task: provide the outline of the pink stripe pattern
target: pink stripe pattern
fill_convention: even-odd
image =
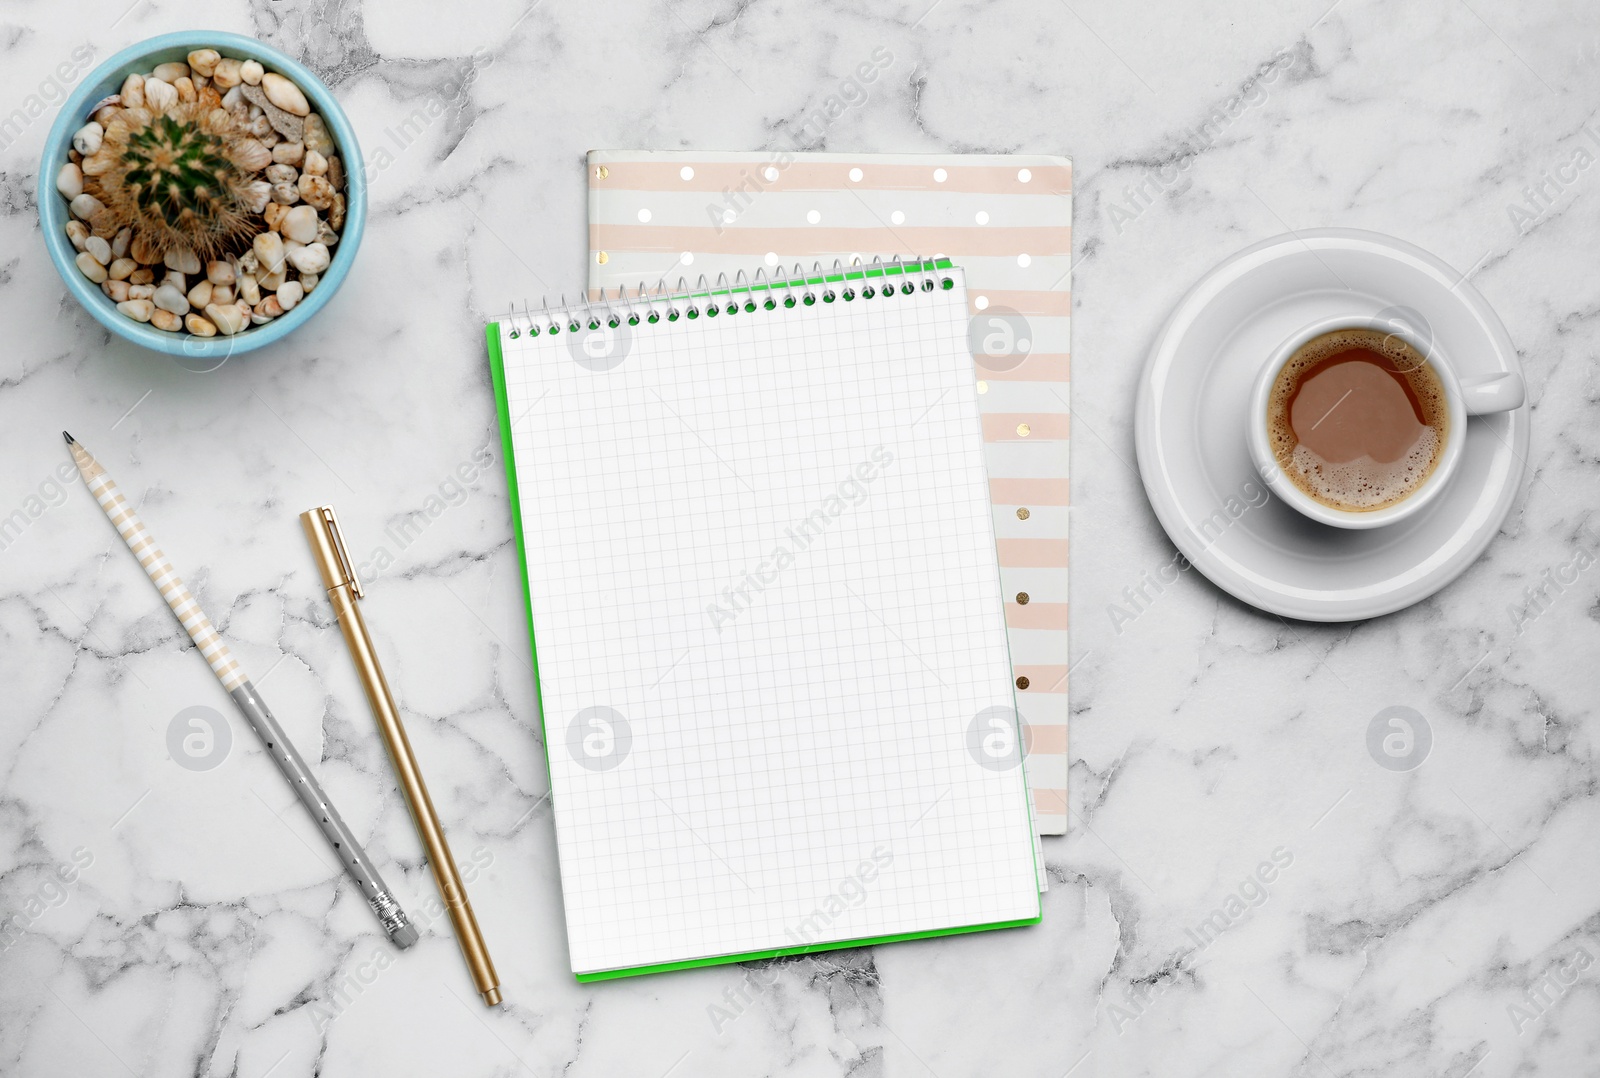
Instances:
[[[1009,598],[1028,593],[1028,603],[1007,602],[1007,619],[1019,708],[1035,743],[1025,761],[1040,834],[1064,833],[1066,827],[1068,618],[1067,565],[1072,229],[1070,160],[1051,156],[801,154],[594,151],[588,160],[591,295],[666,281],[669,287],[756,273],[883,258],[944,255],[964,268],[969,296],[969,329],[994,510],[1002,583]]]

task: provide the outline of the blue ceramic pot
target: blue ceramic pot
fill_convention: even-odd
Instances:
[[[284,337],[316,314],[337,291],[351,267],[361,239],[367,211],[366,184],[359,145],[349,121],[328,88],[306,68],[284,54],[250,37],[204,29],[156,36],[120,52],[95,69],[63,104],[47,139],[40,167],[37,197],[45,242],[55,266],[70,292],[104,326],[115,335],[146,348],[192,360],[221,359],[268,345]],[[196,337],[186,333],[168,333],[128,318],[74,263],[78,253],[64,230],[71,212],[55,186],[57,174],[68,159],[72,136],[88,119],[92,105],[117,92],[128,73],[146,74],[159,63],[184,60],[190,51],[208,47],[232,58],[255,60],[292,80],[305,94],[313,111],[322,116],[346,168],[346,217],[329,267],[320,277],[316,288],[291,310],[266,324],[252,327],[234,336]]]

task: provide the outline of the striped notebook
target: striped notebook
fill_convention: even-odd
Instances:
[[[1028,750],[1026,769],[1040,834],[1066,831],[1068,684],[1068,544],[1070,369],[1071,161],[1051,156],[595,151],[589,155],[590,294],[683,279],[688,284],[764,264],[769,267],[910,256],[949,256],[965,269],[968,289],[968,338],[977,366],[977,389],[1014,673]]]

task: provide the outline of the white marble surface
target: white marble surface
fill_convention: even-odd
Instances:
[[[1596,780],[1597,577],[1580,573],[1522,626],[1525,590],[1586,555],[1597,492],[1600,168],[1570,168],[1600,105],[1600,16],[1581,0],[1332,4],[877,3],[844,15],[819,4],[312,3],[307,0],[59,6],[0,3],[0,105],[7,113],[86,41],[101,58],[136,39],[201,22],[262,37],[302,59],[334,85],[372,152],[415,109],[440,98],[444,114],[377,176],[360,263],[332,305],[289,342],[201,375],[113,342],[71,302],[45,260],[32,193],[46,116],[0,152],[0,515],[40,507],[0,554],[0,907],[26,929],[0,955],[0,1071],[8,1075],[898,1075],[1581,1075],[1600,1066],[1600,784]],[[870,98],[828,129],[826,149],[1070,152],[1077,168],[1073,583],[1073,826],[1044,844],[1052,882],[1040,927],[579,987],[567,971],[546,788],[504,481],[492,468],[457,495],[450,473],[487,442],[500,463],[480,325],[513,299],[580,288],[585,250],[583,152],[592,147],[774,147],[879,43],[897,58]],[[1286,626],[1188,576],[1119,634],[1107,610],[1126,586],[1173,557],[1134,476],[1130,413],[1142,352],[1181,291],[1227,252],[1291,227],[1362,226],[1410,239],[1472,274],[1521,347],[1536,411],[1528,480],[1500,537],[1468,575],[1417,609],[1354,627]],[[168,756],[167,726],[183,707],[229,705],[81,486],[51,486],[67,427],[109,464],[410,907],[421,911],[433,889],[294,517],[332,499],[360,551],[390,547],[366,610],[462,861],[477,860],[472,894],[507,990],[503,1012],[485,1013],[440,918],[413,952],[395,957],[242,723],[221,766],[194,773]],[[1414,707],[1432,727],[1432,753],[1410,773],[1380,768],[1365,747],[1368,720],[1388,705]],[[403,549],[382,530],[443,488],[453,504]],[[1547,198],[1521,230],[1507,210],[1548,173]],[[1143,209],[1126,192],[1167,162],[1186,166],[1151,184]],[[1199,954],[1177,957],[1206,920],[1225,927]],[[1282,864],[1264,889],[1246,880],[1275,851]],[[1268,85],[1253,74],[1281,54],[1291,65]],[[480,74],[463,94],[451,89],[475,56]]]

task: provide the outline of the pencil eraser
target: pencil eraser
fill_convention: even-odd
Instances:
[[[413,945],[419,938],[419,933],[415,927],[408,923],[397,928],[390,933],[390,939],[399,949],[406,949]]]

